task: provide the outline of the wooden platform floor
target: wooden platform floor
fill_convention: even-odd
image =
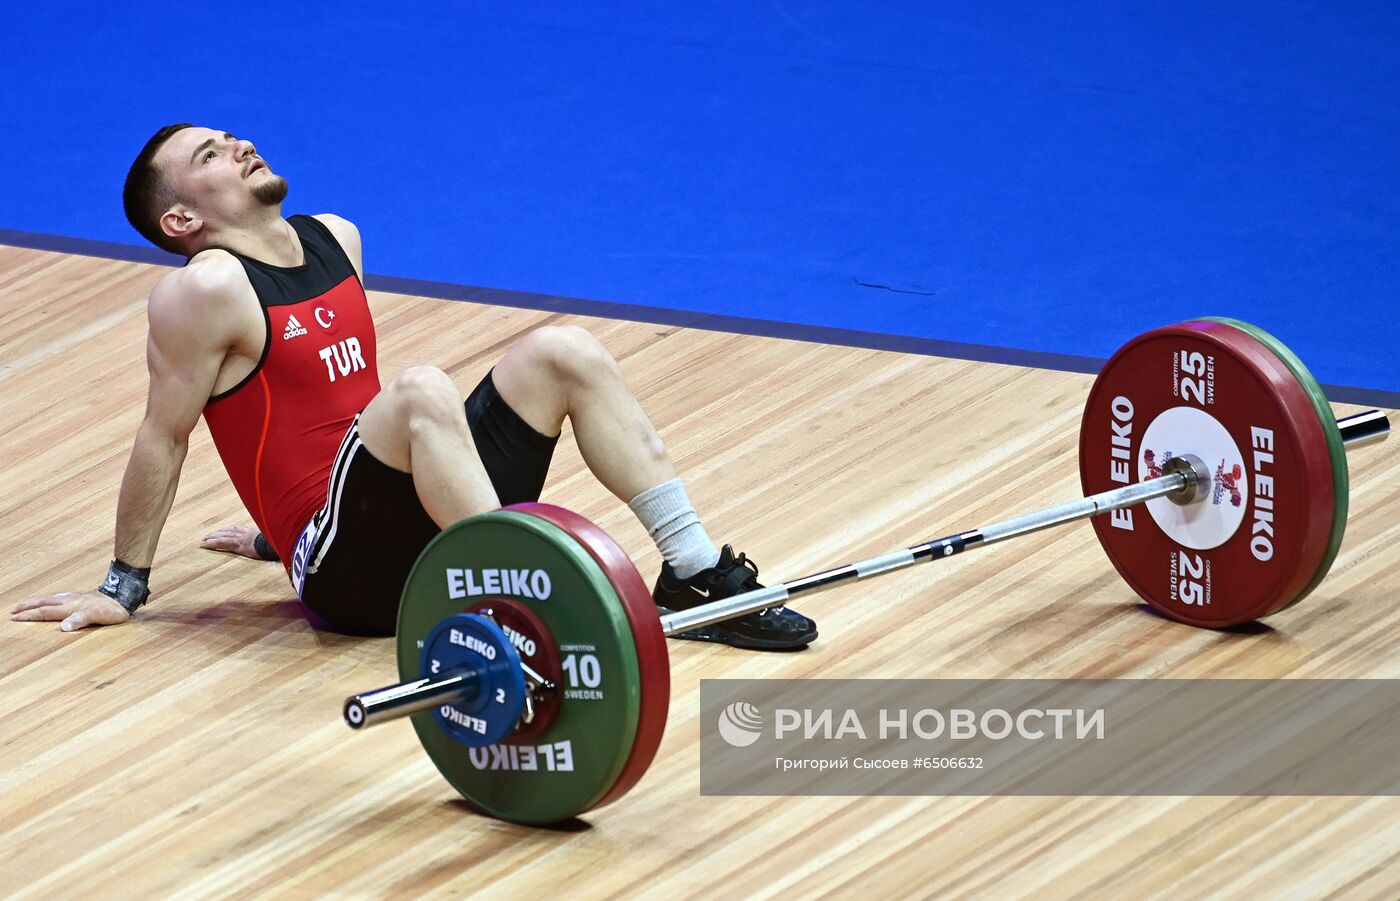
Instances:
[[[630,796],[567,827],[541,831],[475,817],[433,768],[405,723],[358,735],[339,720],[346,693],[393,681],[392,642],[319,635],[306,625],[280,568],[198,551],[196,541],[211,527],[246,519],[201,424],[155,566],[156,601],[131,625],[69,636],[48,625],[0,623],[0,894],[15,898],[269,896],[685,896],[1192,897],[1400,897],[1400,798],[717,798],[698,795],[698,685],[704,677],[1400,677],[1400,465],[1392,445],[1353,454],[1351,525],[1334,570],[1311,599],[1255,630],[1225,635],[1169,623],[1146,613],[1112,571],[1087,526],[1077,525],[813,598],[799,606],[820,621],[822,639],[802,655],[765,655],[672,641],[672,716],[656,763]],[[374,295],[384,377],[420,361],[443,366],[466,393],[511,342],[540,323],[575,320],[595,330],[613,350],[670,448],[713,535],[748,552],[775,581],[1076,496],[1075,436],[1088,376],[393,296]],[[7,603],[44,591],[95,586],[109,558],[117,486],[144,403],[144,296],[162,271],[156,267],[0,247],[0,588]],[[633,517],[589,478],[566,433],[545,496],[602,524],[652,578],[660,560]]]

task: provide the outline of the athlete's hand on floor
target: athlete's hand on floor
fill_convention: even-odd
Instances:
[[[203,538],[200,544],[201,548],[243,556],[256,560],[262,559],[255,548],[254,542],[259,533],[258,528],[250,526],[234,525],[218,529]]]
[[[88,626],[120,624],[128,620],[130,615],[116,600],[100,592],[94,590],[85,592],[64,592],[53,595],[26,599],[12,609],[11,621],[46,622],[61,621],[61,630],[74,631]]]

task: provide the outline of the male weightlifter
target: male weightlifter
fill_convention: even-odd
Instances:
[[[189,262],[160,280],[149,296],[147,357],[150,380],[147,408],[122,481],[116,520],[115,558],[97,590],[29,599],[13,609],[15,621],[61,621],[63,631],[125,622],[148,599],[150,566],[173,501],[190,434],[202,413],[234,486],[256,526],[217,530],[202,542],[205,548],[282,561],[314,626],[356,635],[392,635],[401,589],[418,554],[440,529],[467,516],[539,497],[563,420],[570,419],[584,461],[600,482],[634,511],[665,559],[653,595],[662,610],[682,609],[760,587],[747,556],[715,547],[694,510],[661,440],[629,389],[614,358],[590,333],[578,327],[542,327],[510,348],[464,402],[446,373],[427,366],[409,368],[383,388],[378,377],[375,332],[362,284],[361,239],[355,225],[335,215],[282,217],[288,186],[247,141],[216,130],[178,123],[158,130],[136,157],[124,186],[125,215],[143,237]],[[682,635],[753,649],[794,649],[816,638],[815,623],[794,611],[778,606]]]

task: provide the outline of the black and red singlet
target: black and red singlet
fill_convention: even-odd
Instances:
[[[288,218],[301,241],[305,260],[299,267],[278,267],[238,255],[263,310],[266,332],[263,356],[254,370],[235,387],[211,398],[202,412],[231,480],[257,526],[288,567],[296,538],[313,514],[325,504],[331,465],[339,445],[354,418],[380,390],[374,328],[363,287],[350,260],[325,225],[308,215]]]

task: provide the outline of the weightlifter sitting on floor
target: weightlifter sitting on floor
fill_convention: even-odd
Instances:
[[[743,555],[715,548],[692,506],[666,450],[608,351],[587,330],[548,326],[529,333],[509,350],[464,402],[447,374],[427,366],[409,368],[381,390],[376,364],[375,333],[363,287],[360,236],[354,224],[334,215],[282,217],[287,180],[273,173],[251,143],[219,131],[182,124],[164,127],[149,140],[131,167],[124,189],[125,215],[145,239],[190,261],[160,280],[150,294],[147,353],[150,382],[147,408],[120,488],[113,563],[98,590],[29,599],[15,607],[14,620],[61,621],[65,631],[124,622],[147,599],[149,574],[160,532],[171,508],[190,435],[201,411],[234,485],[257,527],[223,528],[204,539],[202,547],[283,562],[314,626],[353,634],[392,635],[400,592],[417,555],[442,527],[499,505],[538,500],[563,420],[570,419],[583,459],[601,483],[633,509],[665,558],[653,595],[659,607],[676,610],[757,588],[756,568]],[[803,647],[817,636],[814,622],[787,608],[776,607],[682,635],[746,648],[785,649]]]

